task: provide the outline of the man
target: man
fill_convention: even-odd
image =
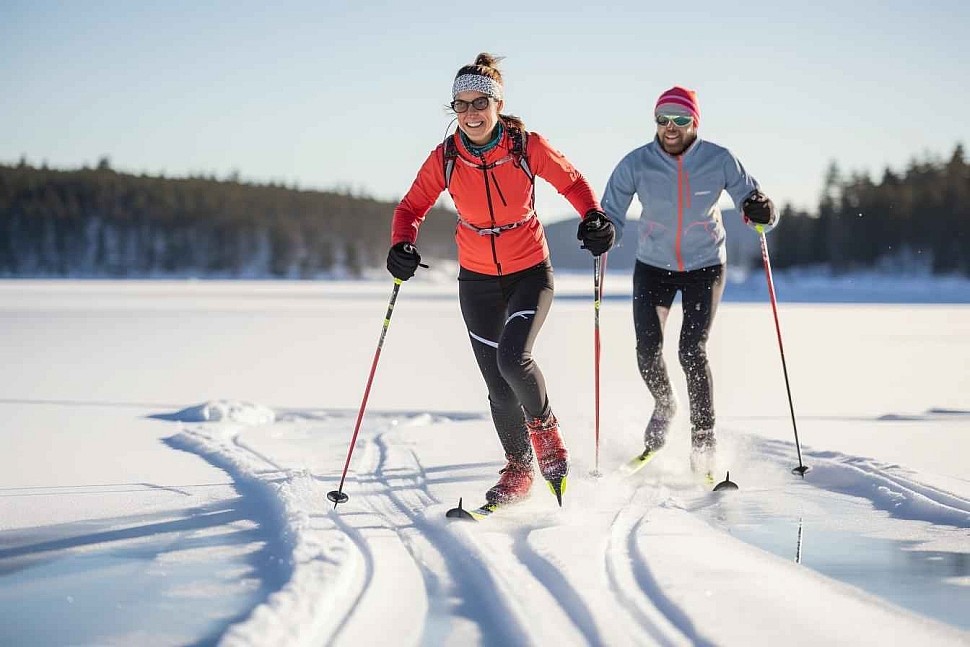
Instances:
[[[715,427],[711,373],[706,354],[706,344],[723,290],[726,259],[725,232],[717,203],[722,191],[727,191],[749,225],[770,229],[776,224],[777,214],[771,201],[760,190],[758,184],[727,149],[698,137],[700,112],[695,92],[677,85],[661,94],[655,105],[656,136],[651,142],[630,152],[616,166],[607,184],[601,206],[622,238],[627,211],[635,194],[642,206],[634,274],[633,308],[639,370],[656,404],[644,433],[643,462],[663,446],[678,406],[662,354],[664,325],[677,290],[681,292],[684,318],[679,342],[679,360],[686,377],[689,400],[692,445],[691,468],[710,479],[714,465]]]

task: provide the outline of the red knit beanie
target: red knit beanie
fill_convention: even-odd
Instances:
[[[655,108],[655,114],[661,114],[664,112],[661,108],[665,105],[678,107],[689,112],[694,119],[695,125],[699,125],[699,118],[700,116],[696,93],[692,90],[679,86],[674,86],[661,94],[657,101]]]

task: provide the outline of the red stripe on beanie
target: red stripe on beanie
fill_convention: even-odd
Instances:
[[[690,112],[694,119],[695,124],[699,124],[700,113],[696,93],[692,90],[679,86],[675,86],[660,95],[655,107],[655,114],[659,111],[660,106],[664,104],[673,104],[682,107]]]

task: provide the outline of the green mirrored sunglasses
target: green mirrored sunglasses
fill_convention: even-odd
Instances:
[[[673,115],[656,115],[656,121],[657,125],[663,127],[667,126],[671,122],[678,127],[689,127],[693,122],[693,117],[689,116]]]

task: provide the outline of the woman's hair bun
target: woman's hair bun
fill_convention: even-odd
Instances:
[[[497,57],[487,52],[482,52],[475,58],[475,65],[489,67],[497,69],[498,64],[502,59],[501,57]]]

